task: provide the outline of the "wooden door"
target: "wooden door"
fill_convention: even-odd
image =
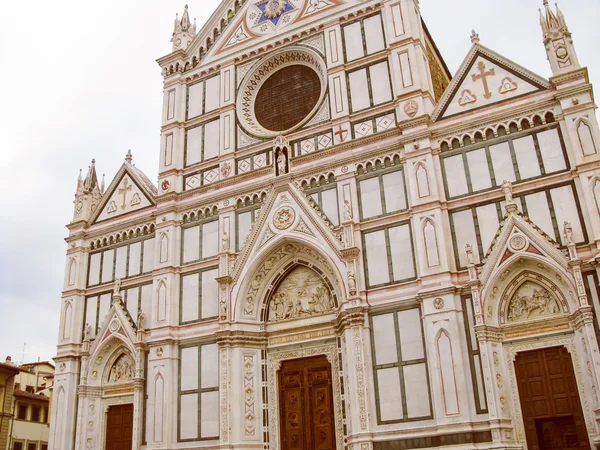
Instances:
[[[336,450],[331,367],[325,356],[308,358],[283,362],[279,375],[279,395],[281,444],[282,450]]]
[[[590,449],[572,362],[570,355],[564,347],[555,347],[520,353],[516,356],[515,364],[518,387],[526,434],[528,450],[563,450]]]
[[[132,450],[133,415],[133,404],[125,404],[123,405],[118,405],[110,406],[108,411],[106,435],[106,450]]]

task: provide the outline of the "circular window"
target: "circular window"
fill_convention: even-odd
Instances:
[[[246,75],[240,86],[237,104],[237,112],[241,125],[251,134],[262,137],[273,137],[293,131],[305,124],[317,111],[325,95],[326,89],[326,69],[322,58],[313,50],[302,47],[292,47],[275,52],[255,65]]]
[[[294,127],[309,115],[319,101],[321,86],[320,79],[315,71],[309,67],[301,65],[292,65],[284,68],[276,72],[267,79],[258,92],[255,103],[255,113],[258,123],[267,130],[281,132]]]

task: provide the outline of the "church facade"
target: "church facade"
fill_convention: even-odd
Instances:
[[[172,53],[157,60],[165,79],[158,184],[135,167],[130,153],[108,187],[98,181],[94,161],[77,185],[74,213],[69,232],[49,442],[51,450],[152,449],[388,450],[432,448],[477,449],[600,449],[600,290],[600,137],[592,89],[562,12],[545,4],[540,16],[541,36],[553,74],[547,80],[482,45],[473,31],[472,46],[455,76],[451,76],[421,17],[417,0],[224,0],[201,30],[191,23],[187,9],[175,22]]]

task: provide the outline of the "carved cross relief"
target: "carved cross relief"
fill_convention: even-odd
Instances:
[[[495,75],[495,69],[493,68],[488,71],[484,70],[486,69],[485,63],[481,60],[477,66],[479,74],[472,74],[472,78],[474,82],[475,82],[481,79],[483,84],[484,90],[484,98],[489,99],[493,96],[489,88],[487,77]]]
[[[123,196],[121,208],[124,210],[126,208],[127,204],[127,193],[133,190],[133,186],[129,185],[129,181],[127,177],[126,176],[123,180],[123,184],[122,185],[123,187],[118,189],[118,194]]]

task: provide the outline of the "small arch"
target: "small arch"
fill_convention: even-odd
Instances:
[[[528,119],[527,118],[523,118],[521,122],[521,128],[522,130],[526,130],[532,127]]]
[[[69,339],[71,335],[72,319],[73,310],[71,302],[67,300],[65,307],[63,318],[63,339]]]
[[[53,409],[54,437],[53,436],[54,446],[54,450],[61,450],[63,447],[64,429],[63,429],[66,418],[63,412],[65,409],[65,390],[63,386],[60,386],[57,393],[55,395],[56,406]]]
[[[595,177],[592,181],[592,190],[594,197],[597,209],[597,211],[600,215],[600,178]]]
[[[437,333],[436,343],[436,347],[438,355],[440,377],[446,415],[455,415],[460,413],[458,398],[458,390],[456,384],[456,379],[454,365],[452,343],[448,332],[443,328]]]
[[[466,135],[463,140],[463,146],[467,146],[472,144],[472,141],[470,136],[468,135]]]
[[[460,147],[460,142],[458,138],[456,138],[452,140],[452,148],[455,149],[461,148]]]
[[[555,118],[552,112],[547,112],[545,116],[545,120],[547,124],[555,122]]]
[[[436,227],[434,222],[428,218],[424,220],[422,228],[424,240],[424,244],[427,263],[428,267],[435,267],[440,265],[440,261],[438,244]]]
[[[533,118],[533,123],[534,127],[541,126],[543,125],[543,119],[539,116],[541,115],[536,114]]]
[[[480,143],[484,141],[482,133],[478,131],[478,132],[475,133],[474,138],[476,143]]]
[[[76,279],[76,273],[77,269],[76,262],[76,258],[71,258],[70,260],[68,272],[68,285],[72,287],[75,283]]]
[[[516,133],[519,131],[519,127],[517,123],[515,122],[511,122],[509,125],[509,130],[512,135],[512,133]]]
[[[577,124],[576,128],[579,142],[583,153],[583,155],[591,155],[597,153],[597,150],[592,127],[590,125],[586,120],[580,119]]]
[[[161,280],[158,287],[158,292],[157,317],[159,322],[162,322],[166,320],[167,312],[167,289],[165,281]]]
[[[164,416],[164,379],[160,372],[155,376],[154,383],[154,404],[153,437],[154,442],[163,442]]]
[[[495,134],[493,129],[489,128],[485,131],[486,140],[490,140],[495,138]]]
[[[416,165],[415,172],[415,177],[417,185],[417,192],[419,198],[424,198],[430,196],[430,190],[427,167],[421,161]]]
[[[443,153],[443,151],[448,151],[449,149],[449,145],[446,141],[442,141],[440,144],[440,149]]]
[[[159,259],[160,263],[164,263],[168,261],[169,255],[169,242],[167,233],[162,233],[160,243],[160,250]]]
[[[506,128],[502,125],[500,125],[497,129],[497,135],[500,136],[505,136],[507,133]]]

